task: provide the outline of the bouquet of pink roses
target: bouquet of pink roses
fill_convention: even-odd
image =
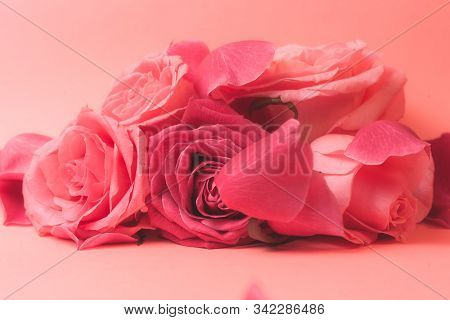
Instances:
[[[0,203],[5,211],[5,224],[34,225],[39,234],[71,239],[81,248],[116,242],[137,242],[150,232],[184,245],[211,248],[257,243],[275,243],[298,237],[321,235],[340,237],[357,244],[369,244],[383,234],[402,240],[426,217],[450,228],[450,135],[444,135],[430,144],[421,140],[411,130],[397,122],[403,116],[405,75],[397,70],[382,64],[379,56],[359,41],[312,47],[293,45],[276,48],[270,42],[246,41],[227,44],[212,51],[202,42],[187,41],[173,44],[161,54],[148,56],[119,78],[106,98],[99,114],[85,107],[59,136],[53,139],[33,134],[23,134],[12,139],[0,152]]]

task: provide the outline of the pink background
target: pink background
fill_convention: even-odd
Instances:
[[[334,298],[431,298],[441,298],[435,292],[398,268],[396,264],[445,296],[450,297],[449,257],[450,231],[422,224],[409,241],[402,244],[384,240],[373,246],[384,258],[369,248],[349,248],[342,242],[324,238],[301,240],[273,248],[264,247],[215,250],[211,251],[183,247],[164,241],[147,243],[139,247],[132,245],[112,246],[78,252],[15,294],[11,298],[166,299],[241,298],[251,283],[257,282],[269,298],[315,299]],[[117,75],[127,66],[150,52],[162,50],[173,40],[202,39],[212,47],[231,41],[246,39],[265,39],[281,45],[293,42],[309,45],[362,38],[374,50],[438,7],[445,0],[349,1],[252,0],[214,1],[203,0],[107,1],[92,0],[74,1],[22,1],[5,0],[7,4],[112,74]],[[5,7],[0,2],[0,146],[16,133],[33,132],[55,135],[73,118],[82,106],[89,105],[98,109],[113,79]],[[382,49],[385,62],[405,71],[409,80],[406,86],[407,112],[404,120],[424,138],[431,138],[450,130],[450,96],[449,91],[450,59],[450,5]],[[74,243],[50,238],[39,238],[31,228],[6,227],[0,226],[0,298],[16,289],[74,250]]]

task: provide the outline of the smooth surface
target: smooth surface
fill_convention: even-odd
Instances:
[[[234,248],[210,250],[184,247],[161,240],[138,246],[132,245],[110,246],[77,252],[71,242],[48,238],[39,238],[31,229],[16,227],[0,228],[1,257],[0,263],[2,267],[0,293],[3,298],[63,258],[72,255],[49,271],[9,298],[16,299],[239,299],[244,297],[251,284],[257,283],[269,299],[441,299],[431,288],[450,298],[450,283],[448,273],[450,269],[450,231],[422,225],[408,243],[400,244],[385,240],[370,247],[356,248],[339,241],[322,238],[301,240],[275,247]]]
[[[431,138],[450,130],[450,95],[448,89],[450,70],[450,5],[398,38],[394,38],[442,4],[444,0],[400,1],[286,1],[209,1],[205,0],[177,1],[86,1],[24,1],[1,0],[58,38],[77,52],[72,51],[22,18],[0,3],[0,122],[0,146],[16,133],[33,132],[55,135],[73,118],[81,107],[87,104],[98,110],[104,97],[113,81],[111,75],[119,75],[124,68],[150,52],[163,49],[173,40],[195,38],[204,40],[212,47],[231,41],[253,38],[273,41],[279,45],[294,42],[310,45],[360,38],[375,49],[394,39],[380,51],[384,56],[384,61],[405,71],[409,80],[406,86],[407,112],[404,122],[410,125],[424,138]],[[32,228],[0,227],[0,297],[5,297],[45,271],[64,257],[71,256],[10,297],[17,299],[153,299],[181,298],[186,299],[240,299],[252,283],[258,283],[268,298],[317,299],[333,298],[430,299],[441,298],[433,289],[450,298],[450,231],[422,224],[407,243],[379,242],[371,248],[351,248],[342,242],[326,238],[311,238],[273,248],[266,247],[208,250],[182,247],[162,240],[138,245],[109,246],[75,253],[74,243],[52,238],[40,238]]]

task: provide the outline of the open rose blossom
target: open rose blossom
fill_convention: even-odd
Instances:
[[[137,142],[130,138],[129,133],[116,125],[116,121],[101,116],[86,108],[82,110],[75,121],[66,128],[58,138],[47,143],[36,152],[24,179],[24,200],[27,216],[41,235],[51,235],[62,238],[72,239],[80,247],[84,248],[108,242],[126,242],[137,241],[132,236],[145,225],[146,217],[139,214],[144,205],[145,188],[141,182],[137,161],[138,153]]]
[[[311,159],[304,159],[300,149],[308,147],[299,144],[300,126],[296,120],[289,121],[274,133],[269,134],[235,112],[225,104],[209,100],[190,100],[182,124],[168,128],[148,137],[148,160],[150,192],[147,201],[151,226],[161,231],[164,237],[185,245],[212,248],[241,244],[251,241],[248,232],[249,219],[271,215],[274,219],[287,220],[304,205],[286,193],[285,189],[304,200],[309,183],[310,172],[288,171],[287,166],[298,168],[301,161],[308,163]],[[264,177],[272,167],[271,159],[281,160],[281,167],[271,179],[283,187],[274,185]],[[246,211],[235,210],[236,206]],[[146,128],[142,127],[144,135]]]
[[[33,134],[21,134],[11,139],[0,152],[0,210],[4,210],[4,225],[30,225],[29,219],[25,216],[25,211],[23,203],[22,186],[23,177],[31,161],[33,154],[37,149],[50,140],[49,137]]]
[[[196,84],[201,94],[230,103],[241,113],[262,124],[270,123],[276,125],[283,123],[287,118],[297,117],[301,123],[312,125],[311,139],[336,129],[350,131],[356,130],[371,122],[381,119],[399,120],[404,113],[404,99],[403,86],[406,80],[403,73],[381,64],[379,56],[368,50],[363,42],[359,41],[332,44],[315,47],[308,47],[297,45],[288,45],[276,49],[272,44],[260,41],[244,41],[225,45],[211,52],[200,64]],[[295,105],[298,112],[291,112],[285,108],[286,104]]]
[[[194,94],[192,84],[184,77],[188,71],[188,66],[182,60],[180,56],[168,55],[164,53],[159,55],[149,56],[131,68],[120,78],[116,82],[106,99],[102,108],[102,113],[116,120],[124,125],[135,125],[147,121],[154,121],[162,118],[171,116],[180,119],[181,108],[185,107],[190,97]]]
[[[400,240],[413,230],[416,224],[424,219],[430,210],[433,196],[432,191],[434,168],[429,145],[419,139],[407,128],[397,123],[388,121],[378,121],[361,129],[355,136],[339,134],[330,134],[319,138],[311,143],[314,156],[314,177],[304,210],[290,224],[270,223],[273,229],[282,234],[301,236],[321,234],[340,236],[356,243],[369,243],[375,240],[379,234],[386,234]]]
[[[435,171],[434,194],[433,207],[428,219],[445,227],[450,228],[450,150],[450,133],[447,133],[434,140],[430,141],[432,153],[435,163],[436,171]]]

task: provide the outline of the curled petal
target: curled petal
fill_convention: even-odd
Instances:
[[[45,136],[34,134],[21,134],[11,139],[0,152],[0,210],[4,210],[4,224],[29,225],[30,223],[28,219],[25,215],[25,211],[23,202],[22,185],[23,176],[29,165],[35,151],[41,146],[51,139]]]

